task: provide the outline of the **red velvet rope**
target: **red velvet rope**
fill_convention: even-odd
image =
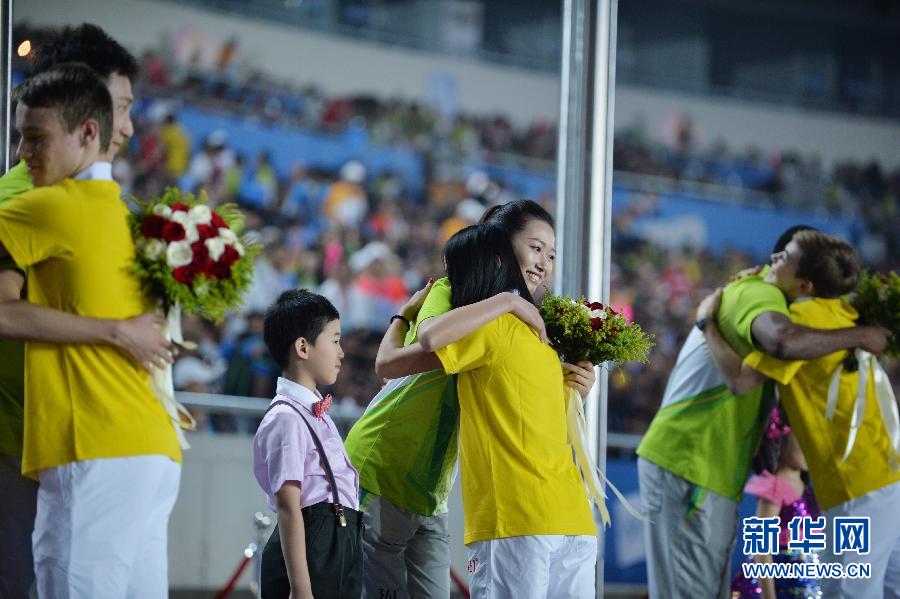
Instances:
[[[451,579],[453,583],[459,590],[463,594],[466,599],[470,599],[470,594],[468,586],[463,580],[451,566],[450,573]]]
[[[214,599],[225,599],[233,590],[238,580],[251,560],[251,558],[245,556],[240,563],[226,585],[216,594]]]

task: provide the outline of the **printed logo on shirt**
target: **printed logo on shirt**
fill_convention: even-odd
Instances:
[[[476,569],[478,563],[478,559],[476,558],[468,561],[468,568],[467,568],[469,573],[474,573]]]

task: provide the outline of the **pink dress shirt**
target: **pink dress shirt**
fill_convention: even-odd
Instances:
[[[287,481],[299,481],[301,486],[301,508],[323,502],[333,503],[329,481],[308,428],[299,415],[290,406],[278,405],[270,410],[263,419],[255,435],[253,445],[253,466],[256,479],[267,496],[267,502],[271,510],[276,511],[274,496]],[[332,419],[325,413],[320,419],[313,416],[312,405],[321,399],[321,395],[287,379],[279,378],[274,401],[284,401],[296,406],[312,427],[323,445],[337,484],[340,503],[346,507],[359,509],[359,475],[347,456],[340,435]]]

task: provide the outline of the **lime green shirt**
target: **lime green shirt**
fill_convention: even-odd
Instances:
[[[451,488],[458,451],[459,411],[456,390],[456,377],[438,370],[393,380],[376,397],[349,433],[345,442],[347,453],[360,474],[360,487],[371,493],[384,497],[399,507],[424,515],[433,515],[447,512],[447,500]],[[418,326],[426,319],[445,313],[451,309],[449,280],[442,278],[435,282],[405,340],[406,345],[416,342]]]
[[[701,487],[737,501],[741,498],[752,460],[759,446],[774,398],[774,387],[770,381],[738,396],[729,391],[713,362],[702,333],[694,327],[682,348],[668,382],[662,404],[637,450],[638,455]],[[723,336],[743,358],[754,348],[751,326],[756,317],[769,311],[788,315],[786,300],[778,288],[763,281],[760,274],[733,282],[726,287],[717,318],[718,326]]]
[[[24,342],[0,339],[0,454],[21,456],[23,448],[24,418]],[[0,210],[12,198],[29,191],[34,187],[24,162],[20,162],[0,178]],[[15,264],[10,258],[0,259],[0,269],[16,268]]]

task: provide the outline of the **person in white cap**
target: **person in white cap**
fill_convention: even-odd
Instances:
[[[347,162],[340,170],[340,180],[334,183],[328,193],[322,209],[333,223],[349,228],[357,226],[364,220],[368,212],[368,196],[363,185],[366,175],[366,167],[361,163],[355,160]]]

